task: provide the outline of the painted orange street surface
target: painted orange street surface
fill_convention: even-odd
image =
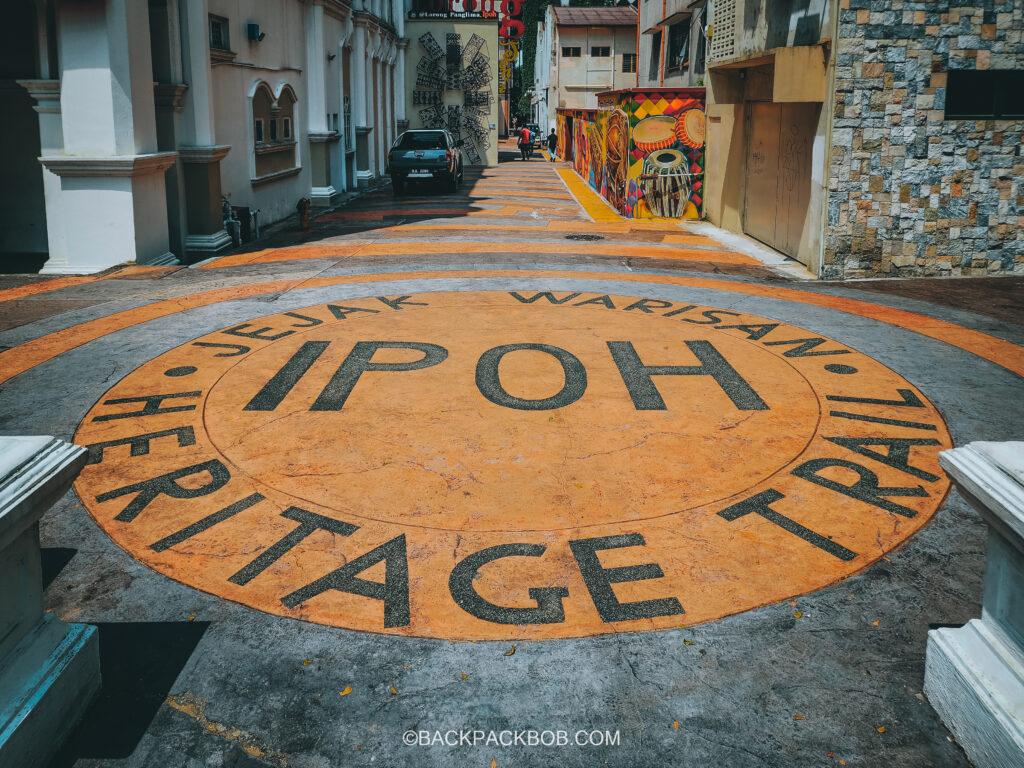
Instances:
[[[549,638],[663,629],[707,621],[817,589],[860,570],[901,543],[929,520],[949,489],[936,455],[952,444],[942,418],[921,392],[892,371],[854,350],[812,332],[744,313],[652,299],[584,293],[464,292],[350,300],[257,319],[206,335],[150,361],[106,392],[82,422],[75,442],[91,446],[92,461],[77,481],[76,492],[105,531],[139,560],[182,583],[276,614],[358,630],[456,639]]]
[[[570,252],[621,257],[655,258],[686,261],[705,261],[718,263],[756,265],[757,261],[738,252],[706,249],[687,249],[651,246],[620,245],[564,244],[500,241],[453,241],[449,242],[382,242],[359,245],[325,246],[304,246],[272,249],[223,257],[201,267],[207,269],[235,266],[242,264],[263,263],[322,258],[347,258],[357,254],[361,257],[457,253],[504,253],[525,251],[557,254]]]

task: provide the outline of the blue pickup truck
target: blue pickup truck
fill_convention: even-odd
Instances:
[[[409,130],[398,137],[388,153],[388,167],[395,196],[402,195],[407,181],[432,178],[442,180],[447,191],[455,192],[463,178],[463,166],[462,153],[447,130]]]

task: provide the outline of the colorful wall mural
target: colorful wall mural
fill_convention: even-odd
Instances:
[[[705,155],[705,92],[703,88],[671,90],[665,89],[620,91],[599,94],[599,110],[558,110],[559,156],[572,160],[575,170],[622,215],[634,218],[658,217],[696,219],[702,217]]]

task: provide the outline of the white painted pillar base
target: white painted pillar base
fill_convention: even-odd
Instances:
[[[338,190],[332,185],[324,187],[311,187],[310,198],[312,207],[330,207],[335,201],[338,195]]]
[[[47,264],[42,271],[46,273],[75,274],[92,274],[122,263],[157,265],[178,264],[177,259],[167,249],[166,199],[163,172],[176,161],[176,151],[144,155],[100,157],[52,156],[40,158],[43,165],[61,179],[61,197],[67,237],[67,261],[65,265]]]
[[[930,631],[928,636],[924,690],[930,702],[977,768],[1018,768],[1024,764],[1024,442],[989,443],[977,442],[940,454],[940,461],[963,495],[989,524],[989,533],[982,615],[960,628],[943,628]]]
[[[929,631],[924,690],[931,704],[965,750],[976,768],[1017,768],[1024,764],[1024,660],[991,621],[974,619],[960,629],[943,628]]]
[[[202,256],[214,255],[228,248],[232,243],[231,237],[226,230],[222,229],[215,233],[204,235],[188,235],[185,240],[186,251],[191,255]]]
[[[56,500],[65,494],[87,459],[85,449],[48,436],[30,437],[0,437],[0,644],[0,766],[44,766],[73,728],[101,686],[97,628],[82,624],[66,624],[43,611],[38,521]]]

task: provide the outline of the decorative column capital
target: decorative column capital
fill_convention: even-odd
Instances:
[[[178,147],[178,154],[183,163],[190,164],[196,163],[201,164],[207,164],[219,161],[225,157],[231,149],[231,145],[213,145],[211,146],[186,146]]]
[[[174,112],[182,112],[184,105],[184,98],[189,86],[183,83],[154,83],[155,104],[158,109],[173,109]]]
[[[32,99],[36,102],[32,107],[36,112],[42,114],[60,114],[60,80],[33,80],[26,79],[14,81],[27,91]]]
[[[92,157],[63,155],[40,157],[39,161],[54,174],[61,177],[135,177],[162,172],[174,164],[178,156],[178,152],[164,152],[151,154],[122,156],[96,156]]]

